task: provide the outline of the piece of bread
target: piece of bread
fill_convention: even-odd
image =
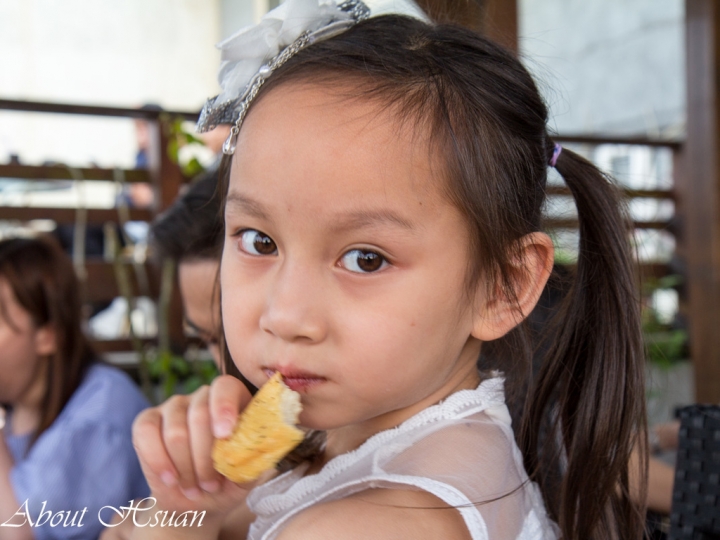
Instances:
[[[282,381],[282,376],[276,372],[259,390],[239,417],[233,432],[229,438],[216,440],[213,448],[212,457],[215,469],[230,480],[239,483],[249,482],[256,479],[264,472],[273,468],[304,439],[304,432],[296,427],[301,410],[300,395],[287,387]]]

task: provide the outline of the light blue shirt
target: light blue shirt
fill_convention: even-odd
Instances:
[[[36,540],[65,539],[95,539],[104,529],[97,515],[101,508],[108,505],[115,507],[127,506],[129,499],[140,499],[149,495],[149,489],[143,475],[132,443],[131,426],[136,415],[148,406],[148,402],[131,379],[121,370],[102,364],[96,364],[89,369],[83,381],[55,421],[41,436],[25,456],[26,450],[30,439],[29,435],[16,436],[10,434],[10,425],[4,429],[5,439],[15,462],[10,477],[17,502],[22,505],[26,502],[33,523],[37,523],[44,501],[46,510],[56,514],[60,511],[78,513],[73,527],[71,515],[67,520],[68,526],[58,523],[52,528],[50,520],[38,527],[32,527]],[[101,516],[107,524],[114,514],[106,509]],[[87,509],[81,522],[79,513]]]

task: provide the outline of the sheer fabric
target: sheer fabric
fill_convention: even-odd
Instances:
[[[257,517],[247,537],[252,540],[273,540],[293,517],[310,506],[343,498],[362,491],[376,488],[425,490],[459,511],[473,540],[552,540],[560,537],[559,529],[547,516],[538,487],[529,481],[523,466],[521,453],[515,443],[504,398],[502,377],[484,380],[477,389],[459,391],[438,404],[422,411],[396,428],[378,433],[354,451],[331,459],[318,474],[303,476],[308,466],[301,466],[255,488],[248,497],[248,505]]]

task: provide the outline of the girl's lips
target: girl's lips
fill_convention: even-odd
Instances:
[[[301,393],[305,393],[312,387],[325,382],[325,379],[319,378],[291,378],[283,377],[283,382],[292,390]]]
[[[307,392],[310,387],[326,382],[325,378],[311,373],[285,368],[276,369],[274,368],[264,368],[264,372],[270,377],[277,371],[279,371],[283,377],[283,381],[291,390],[302,393]]]

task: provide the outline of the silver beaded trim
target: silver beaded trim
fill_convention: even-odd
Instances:
[[[223,153],[230,156],[234,153],[240,128],[250,105],[264,83],[272,74],[276,70],[301,50],[312,44],[338,35],[353,26],[358,22],[367,19],[370,15],[370,9],[360,0],[347,0],[337,7],[350,14],[351,19],[332,22],[321,28],[312,32],[305,32],[266,64],[260,67],[258,71],[248,83],[244,91],[239,97],[214,106],[215,97],[208,100],[202,110],[197,125],[197,130],[201,132],[208,131],[220,124],[233,124],[230,134],[223,146]]]

